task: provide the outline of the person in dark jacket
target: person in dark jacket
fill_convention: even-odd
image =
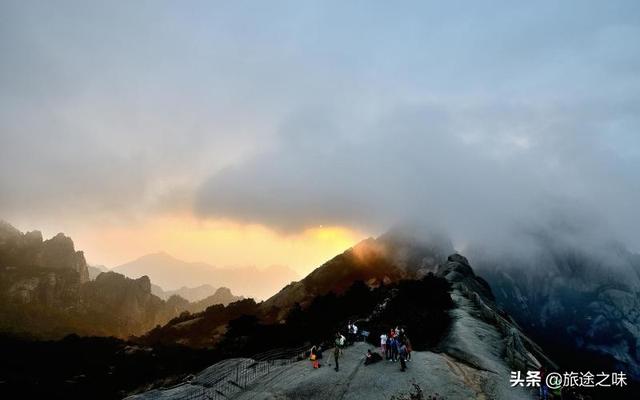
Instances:
[[[391,359],[394,363],[398,360],[399,350],[399,344],[398,340],[395,336],[391,341]]]
[[[406,368],[406,367],[407,347],[405,343],[400,343],[399,346],[399,358],[401,367],[401,371],[405,372]]]
[[[375,363],[382,360],[382,356],[376,352],[372,352],[370,348],[366,355],[364,365],[367,365]]]

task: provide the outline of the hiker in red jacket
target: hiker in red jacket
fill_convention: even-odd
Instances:
[[[315,345],[311,348],[310,353],[310,359],[312,363],[314,369],[320,368],[319,367],[319,365],[317,348]]]

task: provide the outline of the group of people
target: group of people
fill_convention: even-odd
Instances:
[[[400,362],[402,372],[406,370],[406,362],[411,360],[411,355],[412,349],[410,340],[407,335],[404,328],[398,326],[395,328],[390,329],[389,334],[383,333],[380,336],[380,346],[382,354],[384,354],[386,360],[390,362]]]
[[[341,357],[344,346],[347,344],[347,340],[344,335],[337,331],[334,342],[334,356],[335,370],[338,371],[339,369],[339,358]],[[323,357],[323,350],[322,345],[318,344],[312,346],[309,352],[309,358],[312,363],[313,368],[316,369],[321,367],[320,361]]]
[[[383,360],[383,357],[390,362],[400,362],[401,371],[405,371],[407,366],[407,361],[411,361],[411,343],[403,327],[398,326],[390,330],[388,334],[384,333],[380,335],[380,346],[382,355],[370,349],[366,352],[364,364],[367,365]],[[334,350],[333,354],[335,367],[335,371],[339,371],[339,362],[344,348],[347,343],[353,343],[357,338],[357,334],[358,330],[357,326],[350,321],[347,326],[347,333],[348,339],[339,332],[336,332],[334,339]],[[314,369],[319,368],[322,357],[322,349],[321,345],[315,345],[311,348],[310,357]]]

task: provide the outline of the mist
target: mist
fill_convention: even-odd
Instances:
[[[217,5],[195,2],[192,7],[142,2],[109,6],[72,2],[36,6],[22,2],[3,2],[0,47],[7,57],[0,69],[0,216],[27,227],[72,226],[96,230],[113,221],[126,226],[165,214],[186,213],[202,220],[213,219],[263,225],[285,236],[311,227],[335,225],[375,235],[402,221],[420,222],[448,231],[458,249],[477,242],[505,247],[515,246],[513,232],[541,225],[553,230],[559,221],[570,221],[573,231],[621,243],[639,252],[640,194],[640,41],[640,14],[637,1],[622,1],[611,4],[580,2],[518,4],[498,2],[489,6],[455,2],[445,5],[411,2],[390,6],[383,3],[321,2]]]
[[[368,231],[380,231],[401,221],[417,221],[448,231],[459,246],[469,242],[489,241],[495,244],[510,238],[514,230],[559,227],[559,234],[573,233],[608,240],[620,240],[635,248],[639,245],[635,232],[640,220],[635,208],[640,198],[639,180],[633,171],[637,158],[625,159],[605,142],[596,127],[603,123],[585,104],[570,112],[561,106],[508,105],[499,102],[493,106],[458,107],[429,104],[407,105],[354,128],[340,130],[338,122],[349,118],[330,114],[299,116],[283,129],[279,148],[255,157],[248,162],[215,174],[199,189],[197,210],[203,215],[225,215],[242,220],[257,221],[286,230],[294,230],[319,224],[347,224]]]

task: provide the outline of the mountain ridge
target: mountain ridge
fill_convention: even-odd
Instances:
[[[133,278],[148,275],[154,283],[166,290],[177,290],[183,287],[195,287],[208,284],[214,287],[226,286],[236,294],[260,299],[269,297],[287,283],[295,280],[299,277],[294,271],[287,267],[279,266],[270,266],[265,268],[247,267],[221,268],[202,262],[186,262],[162,251],[141,256],[129,262],[116,266],[112,270]]]
[[[587,246],[571,237],[564,237],[561,232],[536,231],[520,238],[520,242],[527,252],[473,250],[473,255],[478,271],[486,277],[496,293],[497,303],[507,311],[542,344],[551,351],[560,355],[577,367],[589,356],[602,369],[621,369],[640,379],[640,270],[640,256],[631,252],[617,242],[593,241]]]
[[[261,359],[230,358],[208,367],[188,382],[166,389],[157,389],[128,398],[140,400],[159,398],[170,399],[221,393],[226,397],[243,399],[314,398],[325,400],[336,398],[355,399],[360,398],[389,399],[414,386],[452,398],[534,399],[538,392],[528,388],[510,387],[508,378],[511,370],[537,370],[543,366],[555,368],[555,364],[494,305],[491,287],[475,274],[466,258],[458,254],[450,254],[440,263],[431,266],[429,260],[410,266],[418,257],[400,257],[410,261],[405,266],[416,273],[410,280],[399,279],[392,283],[370,286],[358,281],[341,295],[316,293],[316,298],[304,308],[294,309],[284,324],[276,320],[271,326],[282,335],[284,331],[277,327],[299,324],[301,318],[311,318],[309,327],[327,323],[326,318],[374,293],[384,294],[368,316],[361,316],[357,323],[363,330],[370,331],[369,344],[359,344],[345,348],[338,374],[329,368],[311,369],[305,357],[269,372],[255,375],[241,385],[218,385],[213,382],[237,379],[232,375],[225,377],[225,364],[258,365]],[[453,307],[445,306],[450,316],[450,327],[444,330],[435,347],[424,347],[422,333],[434,333],[437,314],[412,312],[407,330],[414,346],[413,362],[409,363],[407,372],[401,374],[396,364],[381,363],[363,368],[363,358],[367,348],[377,348],[379,344],[378,334],[387,332],[392,323],[402,324],[401,311],[413,305],[424,311],[422,301],[428,301],[424,305],[434,305],[428,296],[437,292],[438,282],[448,282]],[[231,322],[223,343],[223,348],[251,341],[251,319],[241,317]],[[377,264],[379,251],[369,239],[336,257],[346,267],[346,261],[354,262],[353,268],[359,269],[367,266],[357,263],[355,254],[362,250],[366,259]],[[330,337],[345,321],[335,321],[338,325],[323,329]],[[321,306],[342,299],[343,303],[335,304],[333,313]],[[271,336],[259,330],[257,342],[268,341]],[[329,261],[317,269],[332,270],[336,264]],[[425,319],[427,329],[423,330],[418,319]],[[326,357],[322,364],[332,365],[332,358]],[[315,332],[303,329],[298,333],[310,335]],[[374,239],[389,244],[389,237]],[[407,251],[403,245],[403,255],[420,253]],[[246,355],[237,349],[234,357]],[[317,278],[322,272],[305,278]],[[434,253],[423,253],[429,259]],[[424,272],[423,278],[418,278],[418,272]],[[309,343],[319,343],[316,338]]]
[[[221,288],[202,299],[192,303],[176,295],[170,296],[166,301],[153,294],[151,280],[145,275],[132,279],[116,272],[88,266],[83,252],[75,250],[73,240],[61,233],[47,240],[43,240],[41,232],[37,231],[23,233],[3,220],[0,224],[0,332],[11,333],[45,339],[57,339],[69,334],[127,337],[131,335],[140,335],[159,324],[163,324],[185,312],[198,312],[217,304],[227,304],[240,299],[225,288]]]
[[[422,277],[429,272],[433,272],[438,264],[445,261],[447,256],[455,251],[449,239],[440,234],[424,233],[420,236],[414,229],[404,229],[399,227],[390,230],[377,238],[367,238],[329,260],[314,270],[301,280],[287,285],[261,305],[263,309],[273,308],[286,310],[296,303],[306,304],[313,297],[333,291],[339,294],[356,280],[362,280],[370,286],[377,286],[402,279]]]

